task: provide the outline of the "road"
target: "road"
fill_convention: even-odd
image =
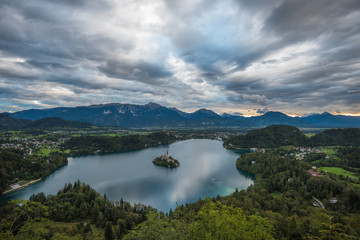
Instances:
[[[323,203],[318,199],[313,196],[312,197],[313,199],[318,202],[323,209],[325,209],[325,207]]]

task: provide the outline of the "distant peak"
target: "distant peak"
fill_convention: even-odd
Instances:
[[[219,115],[211,110],[205,109],[206,108],[202,108],[198,110],[192,113],[192,114],[206,116],[219,116]]]
[[[200,109],[195,112],[207,113],[216,114],[216,113],[210,110],[203,108]]]
[[[228,113],[224,113],[220,115],[223,117],[231,117],[234,116]]]
[[[325,116],[331,116],[333,115],[328,112],[324,112],[320,115]]]
[[[168,109],[178,112],[182,112],[182,111],[174,107],[172,107]]]
[[[281,112],[273,111],[269,111],[262,116],[289,116]]]
[[[151,107],[163,107],[161,105],[153,102],[150,102],[144,106]]]

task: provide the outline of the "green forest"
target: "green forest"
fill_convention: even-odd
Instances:
[[[356,128],[336,129],[328,129],[309,138],[296,127],[284,125],[273,125],[262,129],[255,129],[243,134],[232,136],[224,140],[224,147],[229,148],[252,148],[256,147],[263,148],[271,148],[283,146],[303,146],[301,147],[310,146],[360,146],[360,129]]]
[[[304,135],[296,127],[272,126],[267,128],[251,131],[247,134],[234,136],[224,141],[224,145],[228,147],[250,146],[250,143],[259,148],[258,151],[245,154],[236,160],[236,167],[241,171],[245,171],[255,177],[255,183],[245,190],[237,191],[228,196],[203,199],[177,207],[165,213],[141,204],[131,204],[122,199],[113,201],[98,193],[88,185],[79,181],[67,184],[54,195],[45,196],[44,192],[31,196],[29,200],[12,201],[0,204],[0,239],[325,239],[360,239],[360,162],[359,129],[343,129],[327,130],[310,138]],[[166,131],[152,134],[115,137],[99,136],[83,136],[71,138],[62,145],[63,150],[69,149],[71,155],[102,152],[128,151],[172,142],[177,139]],[[42,177],[58,167],[66,163],[66,156],[60,152],[52,152],[49,156],[31,155],[24,158],[22,151],[1,150],[1,177],[2,189],[15,175],[30,179]],[[345,144],[338,144],[342,139]]]
[[[0,149],[0,194],[5,191],[7,186],[15,180],[32,180],[42,178],[48,175],[58,168],[67,164],[67,155],[62,153],[56,152],[51,153],[49,156],[33,155],[26,155],[23,151],[14,149]]]
[[[56,196],[46,196],[42,193],[32,196],[29,201],[13,201],[1,206],[1,237],[5,239],[84,239],[269,239],[355,239],[360,237],[360,189],[335,174],[326,173],[324,177],[313,177],[306,171],[312,166],[311,160],[299,161],[292,159],[287,153],[288,149],[277,148],[268,150],[264,152],[256,152],[245,154],[236,161],[237,168],[247,171],[256,177],[255,183],[246,190],[236,191],[228,196],[202,200],[184,205],[179,206],[167,213],[159,212],[151,207],[139,204],[131,205],[121,199],[117,201],[112,201],[97,193],[89,186],[78,181],[73,184],[66,184],[64,188],[60,190]],[[324,209],[313,206],[313,196],[321,200],[324,205]],[[329,200],[335,197],[338,201],[333,204]]]
[[[73,137],[63,143],[62,148],[71,150],[70,155],[87,155],[97,153],[118,152],[142,149],[148,147],[164,144],[169,144],[176,141],[176,139],[173,134],[169,134],[168,132],[156,132],[148,134],[136,135],[114,136],[116,137],[108,136],[85,136]]]
[[[76,182],[72,184],[66,184],[64,188],[60,190],[56,196],[46,196],[42,193],[32,196],[29,201],[12,201],[1,207],[0,212],[2,216],[0,238],[5,239],[145,239],[238,239],[237,235],[244,237],[241,239],[272,239],[273,228],[266,219],[257,214],[247,215],[242,209],[224,204],[218,201],[208,199],[200,201],[190,206],[182,206],[169,213],[165,214],[150,207],[139,204],[131,205],[121,199],[115,202],[107,199],[106,195],[102,196],[94,191],[90,186],[80,182]]]

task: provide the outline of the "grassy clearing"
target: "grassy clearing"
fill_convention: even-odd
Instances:
[[[11,137],[20,137],[22,133],[22,131],[18,131],[11,130],[6,132],[9,133],[13,136]]]
[[[338,175],[342,175],[346,177],[354,177],[355,179],[359,179],[359,177],[354,174],[356,173],[351,172],[341,168],[335,167],[320,167],[322,168],[318,168],[321,170],[336,174]]]
[[[33,153],[36,155],[44,156],[46,157],[50,155],[51,153],[56,152],[60,152],[69,154],[70,152],[70,150],[61,151],[59,148],[53,148],[55,149],[49,148],[51,149],[45,148],[40,148],[37,153]]]
[[[49,156],[50,154],[50,153],[54,152],[58,152],[61,150],[58,148],[51,149],[45,148],[40,148],[38,154],[38,155],[45,156]]]
[[[316,135],[315,133],[307,133],[303,135],[308,136],[306,137],[310,138]]]
[[[324,160],[314,160],[316,161],[312,161],[311,164],[317,164],[322,162]]]
[[[268,194],[275,198],[278,198],[282,196],[282,193],[278,192],[275,192]]]
[[[111,137],[122,136],[129,135],[128,133],[120,132],[116,133],[102,133],[96,134],[98,133],[90,134],[85,133],[83,134],[73,134],[70,136],[74,137],[87,136],[107,136]]]
[[[330,147],[324,147],[320,149],[325,153],[329,155],[330,154],[331,155],[335,155],[336,153],[335,148],[337,147],[333,147],[329,146]]]
[[[349,183],[352,185],[358,188],[360,188],[360,184],[353,183]]]

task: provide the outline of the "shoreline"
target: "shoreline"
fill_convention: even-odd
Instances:
[[[23,184],[24,185],[19,185],[19,187],[5,191],[2,194],[2,196],[10,193],[13,192],[20,190],[29,186],[42,180],[42,178],[37,178],[39,179],[31,180],[30,181]]]

